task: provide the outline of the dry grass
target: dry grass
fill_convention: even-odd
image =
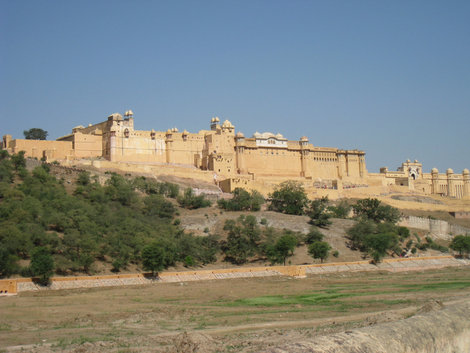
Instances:
[[[16,297],[3,298],[0,302],[0,348],[22,345],[35,345],[24,347],[28,351],[83,351],[142,352],[147,351],[164,352],[173,351],[190,352],[239,351],[248,352],[271,345],[282,344],[315,335],[398,319],[412,315],[430,300],[456,300],[470,295],[470,274],[467,268],[452,268],[411,274],[369,273],[341,274],[294,279],[285,277],[194,282],[118,288],[85,289],[22,294]]]

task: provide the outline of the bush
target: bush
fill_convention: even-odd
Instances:
[[[270,202],[269,209],[278,212],[295,215],[303,215],[304,211],[308,204],[308,199],[302,184],[292,181],[287,181],[280,184],[270,196]]]
[[[259,211],[261,208],[261,206],[264,202],[264,198],[259,192],[255,191],[249,192],[241,188],[235,188],[233,192],[233,198],[228,200],[222,199],[221,198],[218,202],[219,207],[228,211]]]
[[[322,241],[324,237],[323,233],[322,233],[318,230],[317,229],[312,227],[309,233],[305,235],[304,240],[305,243],[307,244],[311,244],[318,241]]]
[[[376,199],[368,198],[366,199],[358,200],[356,204],[352,206],[353,209],[356,216],[359,217],[376,222],[377,223],[382,222],[382,221],[395,224],[400,218],[399,210],[388,205],[382,205],[380,200]]]
[[[458,251],[460,256],[464,254],[468,255],[470,252],[470,236],[468,235],[458,235],[453,238],[449,247],[454,251]]]
[[[273,245],[267,247],[266,253],[268,258],[272,264],[279,263],[283,263],[285,267],[287,257],[293,256],[295,247],[297,246],[297,241],[296,237],[290,234],[285,234],[279,238]]]
[[[338,250],[334,250],[332,253],[332,255],[336,258],[340,257],[339,256],[339,251]]]
[[[308,249],[308,253],[315,259],[321,259],[321,262],[328,258],[329,252],[331,249],[330,245],[327,242],[317,241],[309,245]]]
[[[148,245],[143,248],[141,258],[142,256],[142,262],[144,270],[151,271],[153,276],[158,272],[164,269],[166,264],[166,255],[163,247],[159,243],[155,242],[149,245]]]
[[[48,249],[44,247],[37,247],[33,252],[31,258],[30,269],[33,276],[39,276],[39,283],[43,285],[49,284],[50,277],[52,276],[54,268],[54,261]]]
[[[340,218],[344,219],[348,218],[349,213],[351,209],[351,207],[347,202],[343,200],[336,205],[332,205],[328,207],[328,210],[334,218]]]
[[[223,247],[224,252],[227,260],[237,264],[241,264],[246,262],[250,256],[253,256],[257,251],[261,235],[261,231],[254,216],[250,215],[247,216],[241,215],[236,221],[232,220],[227,220],[224,226],[224,230],[228,231],[228,235],[227,240]]]
[[[310,224],[320,227],[326,227],[332,223],[329,219],[331,218],[331,215],[327,208],[328,202],[328,197],[321,197],[323,198],[314,200],[310,203],[310,207],[307,212],[307,214],[310,218]]]
[[[183,196],[178,196],[177,200],[181,207],[183,207],[189,209],[194,209],[208,207],[212,204],[209,200],[205,199],[204,195],[200,195],[198,196],[194,195],[194,192],[192,188],[187,188],[185,191]]]

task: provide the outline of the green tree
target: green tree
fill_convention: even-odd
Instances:
[[[17,272],[18,268],[16,261],[19,259],[14,255],[13,255],[5,248],[0,248],[0,278],[4,277],[8,277],[14,273]]]
[[[294,255],[294,250],[297,244],[297,238],[290,234],[285,234],[277,239],[275,243],[267,248],[267,256],[271,263],[282,263],[286,266],[286,259]]]
[[[264,199],[262,195],[258,192],[254,190],[250,193],[242,188],[235,188],[233,192],[233,198],[229,200],[221,199],[218,202],[219,207],[225,209],[229,211],[258,211],[261,209],[261,205],[264,203]]]
[[[380,262],[382,258],[386,255],[387,251],[393,249],[398,243],[398,238],[396,234],[390,233],[379,233],[377,234],[370,234],[366,236],[364,240],[364,244],[375,263]]]
[[[470,252],[470,236],[468,235],[456,235],[452,240],[450,245],[448,246],[453,250],[458,251],[460,256],[464,254],[468,255]]]
[[[46,140],[48,133],[48,132],[42,129],[38,128],[32,128],[28,130],[24,130],[23,134],[24,134],[25,139],[32,140]]]
[[[211,205],[211,202],[204,197],[204,195],[202,195],[196,196],[192,188],[187,188],[184,193],[183,196],[178,197],[177,200],[181,207],[183,207],[189,209],[194,209],[208,207]]]
[[[329,254],[329,252],[331,249],[330,245],[326,242],[320,241],[316,241],[309,245],[308,250],[309,254],[315,259],[321,259],[321,263],[322,262],[328,258]]]
[[[39,281],[43,286],[48,284],[53,273],[54,267],[54,261],[49,251],[46,247],[37,247],[33,252],[31,256],[30,269],[32,274],[39,277]]]
[[[20,171],[22,169],[26,167],[25,151],[20,151],[16,154],[12,154],[10,158],[16,171]]]
[[[227,220],[224,226],[224,230],[228,231],[227,240],[223,247],[224,253],[227,260],[237,264],[241,264],[246,262],[250,256],[252,256],[256,253],[261,235],[261,231],[254,216],[250,215],[246,216],[242,214],[236,221],[232,220]]]
[[[144,247],[141,255],[142,259],[142,263],[144,270],[151,271],[153,277],[158,272],[164,269],[165,265],[165,259],[166,255],[163,247],[158,243],[155,242],[151,244]]]
[[[361,218],[367,219],[378,223],[383,221],[395,224],[400,218],[400,213],[397,209],[388,205],[382,205],[381,201],[375,198],[368,198],[366,199],[358,200],[356,204],[352,206],[354,211],[355,215]]]
[[[322,233],[317,229],[313,227],[312,226],[309,233],[305,235],[304,240],[306,244],[311,244],[318,241],[322,241],[324,237],[323,233]]]
[[[274,191],[270,196],[270,202],[269,209],[278,212],[295,215],[303,215],[305,209],[308,204],[308,200],[307,195],[302,184],[292,181],[287,181],[280,184]]]
[[[336,205],[334,205],[328,206],[328,209],[334,218],[340,218],[344,219],[348,218],[349,213],[351,209],[351,207],[348,203],[347,201],[343,200]]]
[[[327,207],[329,202],[328,197],[322,197],[321,199],[317,199],[313,200],[310,204],[310,208],[308,209],[307,214],[310,218],[310,223],[318,227],[324,228],[332,223],[330,219],[331,215]]]
[[[145,214],[149,216],[156,216],[162,218],[171,219],[176,211],[175,206],[170,202],[166,200],[162,195],[156,194],[150,194],[144,198],[144,206],[145,204],[144,210]]]

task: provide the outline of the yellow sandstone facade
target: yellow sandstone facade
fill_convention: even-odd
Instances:
[[[407,161],[394,173],[383,167],[379,173],[367,173],[364,151],[314,146],[305,136],[297,140],[289,140],[278,134],[256,132],[250,137],[245,137],[241,132],[235,133],[235,128],[228,119],[221,123],[218,117],[211,118],[209,130],[202,130],[197,133],[181,132],[175,128],[164,131],[146,131],[134,129],[133,111],[127,111],[124,116],[116,113],[109,116],[106,121],[85,127],[81,126],[73,128],[72,133],[55,141],[13,140],[10,135],[3,136],[3,148],[14,154],[22,150],[26,152],[26,156],[40,159],[65,161],[94,160],[96,166],[125,165],[126,170],[154,171],[158,168],[184,176],[214,181],[224,191],[232,191],[236,186],[268,193],[279,183],[286,180],[293,180],[303,183],[307,190],[331,192],[374,186],[400,185],[424,194],[436,194],[458,198],[470,198],[470,177],[467,169],[459,176],[449,169],[445,175],[434,169],[430,174],[423,173],[421,163]]]

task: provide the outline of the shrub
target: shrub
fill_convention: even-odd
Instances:
[[[356,204],[352,206],[353,209],[356,216],[379,223],[383,221],[395,224],[400,218],[400,214],[398,210],[388,205],[382,205],[380,200],[376,199],[368,198],[366,199],[358,200]]]
[[[189,209],[194,209],[208,207],[212,204],[209,200],[205,199],[204,195],[202,195],[196,196],[192,188],[187,188],[185,191],[183,196],[178,196],[177,200],[181,207],[183,207]]]
[[[261,208],[261,206],[264,202],[264,198],[259,192],[255,191],[249,192],[241,188],[235,188],[233,192],[233,198],[228,200],[222,199],[221,198],[218,202],[219,207],[226,210],[231,211],[259,211]]]
[[[290,234],[285,234],[279,238],[273,245],[267,247],[267,256],[271,263],[283,263],[285,267],[287,257],[293,256],[295,248],[297,244],[297,238]]]
[[[31,258],[30,268],[33,275],[39,277],[39,283],[43,285],[47,285],[53,273],[54,267],[54,261],[48,249],[44,247],[37,247],[33,252]]]
[[[470,236],[468,235],[458,235],[453,238],[449,247],[454,251],[458,251],[460,256],[464,254],[468,255],[470,252]]]
[[[309,233],[305,235],[304,242],[307,244],[311,244],[318,241],[322,241],[324,237],[323,233],[322,233],[317,229],[312,227]]]
[[[308,210],[307,214],[310,218],[310,223],[316,226],[321,227],[326,227],[332,223],[330,220],[331,214],[327,208],[328,202],[328,197],[322,197],[321,199],[317,199],[312,201]]]
[[[315,259],[321,259],[321,262],[328,258],[329,252],[331,249],[330,245],[327,242],[317,241],[309,245],[308,249],[308,253]]]
[[[287,181],[280,184],[274,191],[270,196],[270,202],[269,209],[278,212],[295,215],[303,215],[305,209],[308,204],[308,200],[307,195],[302,185],[302,184],[292,181]]]

